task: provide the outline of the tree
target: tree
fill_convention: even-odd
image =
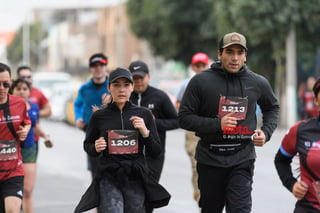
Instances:
[[[304,66],[312,66],[316,48],[319,44],[318,36],[320,32],[320,7],[318,7],[320,0],[310,0],[306,1],[294,0],[289,1],[281,0],[260,1],[256,0],[201,0],[197,1],[189,0],[180,1],[160,0],[148,1],[150,0],[129,0],[127,9],[130,19],[132,31],[139,37],[146,39],[150,44],[156,55],[160,55],[168,59],[175,59],[188,64],[192,54],[197,51],[205,51],[213,58],[215,58],[218,40],[224,34],[229,32],[236,31],[243,33],[248,38],[249,54],[249,63],[252,68],[265,75],[268,79],[274,81],[276,69],[279,77],[284,69],[283,65],[285,62],[285,40],[292,24],[296,26],[297,34],[297,40],[298,58],[304,60]]]
[[[128,2],[127,9],[130,19],[131,28],[138,37],[146,39],[150,44],[155,55],[160,55],[167,59],[173,59],[182,62],[186,65],[190,64],[190,59],[195,52],[205,52],[212,57],[216,54],[212,51],[216,49],[218,41],[217,40],[214,15],[212,14],[214,2],[210,0],[200,0],[196,1],[190,0],[179,1],[163,0],[157,0],[153,1],[147,0],[129,0]]]
[[[39,62],[41,55],[39,52],[40,48],[40,44],[42,40],[46,37],[46,33],[43,32],[41,23],[37,22],[29,25],[30,39],[30,62],[29,66],[34,67],[39,64]],[[7,52],[8,60],[13,64],[17,65],[22,63],[23,53],[23,26],[21,26],[17,32],[12,42],[8,47],[7,45]]]
[[[267,49],[270,55],[273,60],[283,62],[285,54],[285,41],[292,24],[296,27],[297,32],[298,48],[299,57],[304,57],[314,55],[316,48],[315,48],[319,43],[318,34],[320,30],[320,26],[317,24],[320,20],[320,8],[315,6],[319,4],[320,0],[313,0],[307,1],[293,0],[289,1],[279,0],[262,1],[254,0],[231,0],[227,1],[223,0],[217,0],[215,4],[215,10],[219,32],[220,33],[230,28],[244,33],[247,37],[249,41],[250,47],[254,48],[259,47],[257,54],[263,53],[264,57],[265,55],[264,51]],[[259,48],[264,46],[265,48]]]
[[[262,74],[275,86],[278,97],[283,97],[285,93],[285,88],[287,76],[285,72],[286,60],[286,41],[293,29],[295,29],[297,44],[297,56],[300,67],[312,69],[314,65],[314,60],[320,41],[318,37],[320,30],[320,7],[318,7],[320,0],[310,0],[306,1],[296,0],[284,1],[286,0],[271,0],[267,1],[251,0],[201,0],[197,1],[189,0],[180,1],[158,0],[151,1],[147,0],[129,0],[128,5],[128,12],[131,19],[131,25],[133,30],[139,37],[144,38],[148,41],[153,49],[155,54],[182,61],[186,64],[189,63],[189,59],[194,52],[198,50],[206,50],[212,58],[212,51],[217,49],[217,42],[220,37],[226,33],[236,31],[245,35],[248,41],[249,53],[248,58],[248,64],[253,70]]]
[[[288,42],[292,35],[296,34],[297,52],[298,61],[303,59],[304,64],[311,67],[319,44],[318,36],[320,31],[320,26],[317,24],[320,20],[320,8],[315,6],[319,4],[320,0],[303,1],[297,0],[286,1],[282,0],[259,1],[255,0],[228,0],[230,1],[217,0],[215,10],[215,12],[219,20],[217,21],[219,29],[232,26],[236,31],[244,32],[253,48],[255,56],[259,59],[252,65],[259,70],[263,70],[263,74],[268,76],[268,73],[274,72],[275,87],[282,106],[286,106],[291,108],[295,106],[295,97],[291,95],[296,93],[295,85],[296,83],[295,78],[290,78],[297,74],[290,69],[285,69],[290,58],[287,58],[286,51],[290,47]],[[295,122],[291,118],[295,116],[289,111],[285,111],[285,107],[282,110],[280,124],[284,126],[290,125]],[[265,62],[276,65],[273,69],[266,69],[267,65]],[[290,97],[287,101],[284,96]]]

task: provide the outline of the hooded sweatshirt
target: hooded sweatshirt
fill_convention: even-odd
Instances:
[[[208,165],[223,167],[227,167],[235,165],[251,159],[255,159],[256,155],[251,137],[257,127],[256,108],[256,104],[259,105],[263,114],[263,124],[261,129],[266,136],[266,141],[270,140],[270,138],[277,125],[279,113],[279,103],[269,83],[264,77],[253,72],[245,65],[236,73],[230,73],[221,68],[221,62],[214,62],[208,70],[203,71],[194,76],[190,81],[182,100],[179,112],[179,124],[184,129],[196,132],[196,135],[200,137],[200,142],[197,147],[196,154],[196,158],[198,162]],[[234,116],[238,116],[237,128],[229,130],[221,130],[221,119],[226,113],[237,112]]]

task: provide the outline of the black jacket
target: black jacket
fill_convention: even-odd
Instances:
[[[254,145],[251,143],[249,138],[245,139],[238,138],[232,139],[225,138],[221,129],[221,118],[218,116],[219,112],[219,103],[221,97],[240,97],[248,100],[246,117],[242,120],[238,120],[238,126],[247,127],[248,132],[252,132],[256,129],[257,121],[255,112],[257,102],[263,114],[263,125],[261,128],[265,134],[268,142],[277,125],[279,110],[279,104],[275,95],[268,81],[262,76],[250,71],[245,64],[238,73],[230,73],[222,69],[220,62],[214,62],[208,70],[203,71],[194,76],[190,81],[187,87],[182,100],[179,112],[179,122],[181,127],[188,130],[194,131],[201,139],[197,149],[196,158],[201,163],[217,166],[228,167],[240,163],[242,161],[255,158]],[[226,144],[233,140],[244,144],[243,148],[225,157],[223,153],[213,152],[207,148],[212,144],[215,145]]]
[[[161,152],[159,139],[152,114],[148,109],[139,107],[129,102],[127,102],[122,111],[113,102],[106,107],[93,113],[89,123],[84,144],[84,148],[87,153],[92,156],[99,156],[99,160],[98,173],[90,186],[82,198],[75,211],[76,212],[81,212],[95,207],[99,205],[99,181],[100,177],[106,175],[121,183],[129,178],[133,178],[140,179],[144,182],[146,195],[146,202],[151,203],[156,207],[160,207],[168,204],[170,197],[169,193],[160,185],[152,179],[150,179],[148,170],[145,159],[144,152],[149,153],[150,156],[157,157]],[[139,149],[138,154],[133,154],[113,155],[108,153],[108,148],[101,153],[97,153],[95,149],[95,141],[100,137],[104,137],[107,142],[108,136],[107,130],[134,130],[134,128],[131,121],[129,119],[133,116],[138,116],[143,118],[147,127],[150,131],[150,134],[148,138],[143,138],[140,133],[138,137]],[[164,192],[159,194],[158,190]]]
[[[144,147],[146,148],[146,152],[148,152],[150,156],[157,157],[161,151],[159,138],[157,132],[153,117],[150,111],[144,108],[139,107],[134,104],[128,101],[122,110],[117,107],[115,103],[110,103],[107,107],[97,111],[93,113],[88,126],[84,143],[84,148],[87,153],[92,156],[97,156],[100,154],[95,151],[95,141],[100,137],[104,137],[107,142],[108,137],[107,130],[135,130],[130,119],[133,116],[138,116],[144,119],[146,126],[150,131],[150,135],[148,138],[144,138],[139,134],[139,154],[123,155],[109,155],[107,149],[103,151],[99,162],[103,165],[108,164],[112,162],[120,161],[124,159],[135,160],[144,158],[143,151]]]
[[[130,99],[136,106],[140,101],[140,106],[146,107],[150,109],[155,118],[156,125],[160,139],[163,151],[165,151],[165,147],[166,131],[175,129],[179,128],[178,117],[177,112],[173,104],[167,94],[161,90],[151,86],[148,86],[145,92],[139,94],[135,92],[132,92]]]

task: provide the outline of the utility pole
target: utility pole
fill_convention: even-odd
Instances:
[[[30,25],[29,16],[29,12],[27,11],[26,19],[23,25],[23,58],[23,64],[30,66]]]
[[[295,27],[292,23],[290,30],[286,39],[286,92],[285,90],[286,96],[286,125],[288,128],[295,124],[297,120],[296,121],[297,114],[296,93],[297,72],[296,61],[296,36]]]

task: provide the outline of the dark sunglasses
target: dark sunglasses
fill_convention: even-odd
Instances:
[[[0,86],[2,84],[4,88],[10,88],[10,86],[11,86],[9,82],[0,82]]]
[[[24,79],[28,79],[26,78],[31,79],[32,76],[30,75],[28,76],[20,76],[20,78]]]

